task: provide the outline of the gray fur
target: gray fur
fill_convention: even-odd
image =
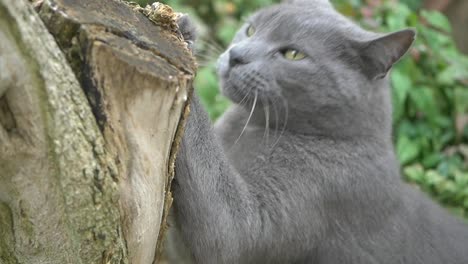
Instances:
[[[213,128],[197,97],[193,100],[185,134],[176,163],[176,180],[174,184],[174,210],[182,236],[197,263],[352,263],[468,264],[468,227],[419,191],[402,182],[391,142],[391,106],[387,72],[411,45],[415,34],[411,29],[385,35],[365,31],[334,11],[330,4],[310,0],[281,4],[261,10],[248,21],[257,30],[253,36],[246,37],[246,25],[240,29],[231,46],[220,58],[218,67],[223,93],[235,103],[222,117]],[[287,61],[281,54],[281,49],[293,46],[309,55],[301,61]],[[255,112],[239,140],[253,105],[255,93],[258,97]],[[238,59],[229,59],[233,53]]]

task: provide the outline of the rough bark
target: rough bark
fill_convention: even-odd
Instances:
[[[70,0],[45,0],[39,11],[39,16],[25,0],[0,0],[0,263],[153,263],[157,257],[156,251],[162,238],[163,227],[171,199],[169,189],[177,143],[194,72],[194,63],[172,20],[149,20],[120,1]]]

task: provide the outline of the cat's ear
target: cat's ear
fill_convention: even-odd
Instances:
[[[360,56],[363,64],[364,72],[370,79],[375,79],[384,78],[393,65],[408,51],[414,40],[417,32],[413,29],[406,29],[397,32],[391,33],[373,40],[361,44],[360,52]]]

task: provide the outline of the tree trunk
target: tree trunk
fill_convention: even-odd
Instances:
[[[0,263],[84,263],[155,263],[162,238],[168,209],[171,201],[170,187],[176,150],[186,113],[187,98],[190,94],[195,68],[193,60],[174,23],[175,16],[167,6],[151,13],[152,21],[119,0],[45,0],[36,13],[27,0],[0,0]]]
[[[464,0],[424,0],[424,6],[425,8],[438,10],[444,12],[448,17],[452,25],[453,29],[453,34],[456,42],[459,49],[466,54],[468,54],[468,34],[466,34],[468,22],[468,1]]]
[[[449,18],[452,24],[455,40],[460,50],[466,54],[468,54],[468,36],[467,32],[468,20],[468,1],[464,0],[456,0],[452,1],[445,11],[445,13]]]

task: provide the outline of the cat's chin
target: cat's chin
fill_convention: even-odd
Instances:
[[[221,82],[221,94],[227,98],[231,101],[236,104],[245,104],[254,100],[254,94],[250,91],[248,91],[241,89],[234,84],[228,81],[226,82]]]

